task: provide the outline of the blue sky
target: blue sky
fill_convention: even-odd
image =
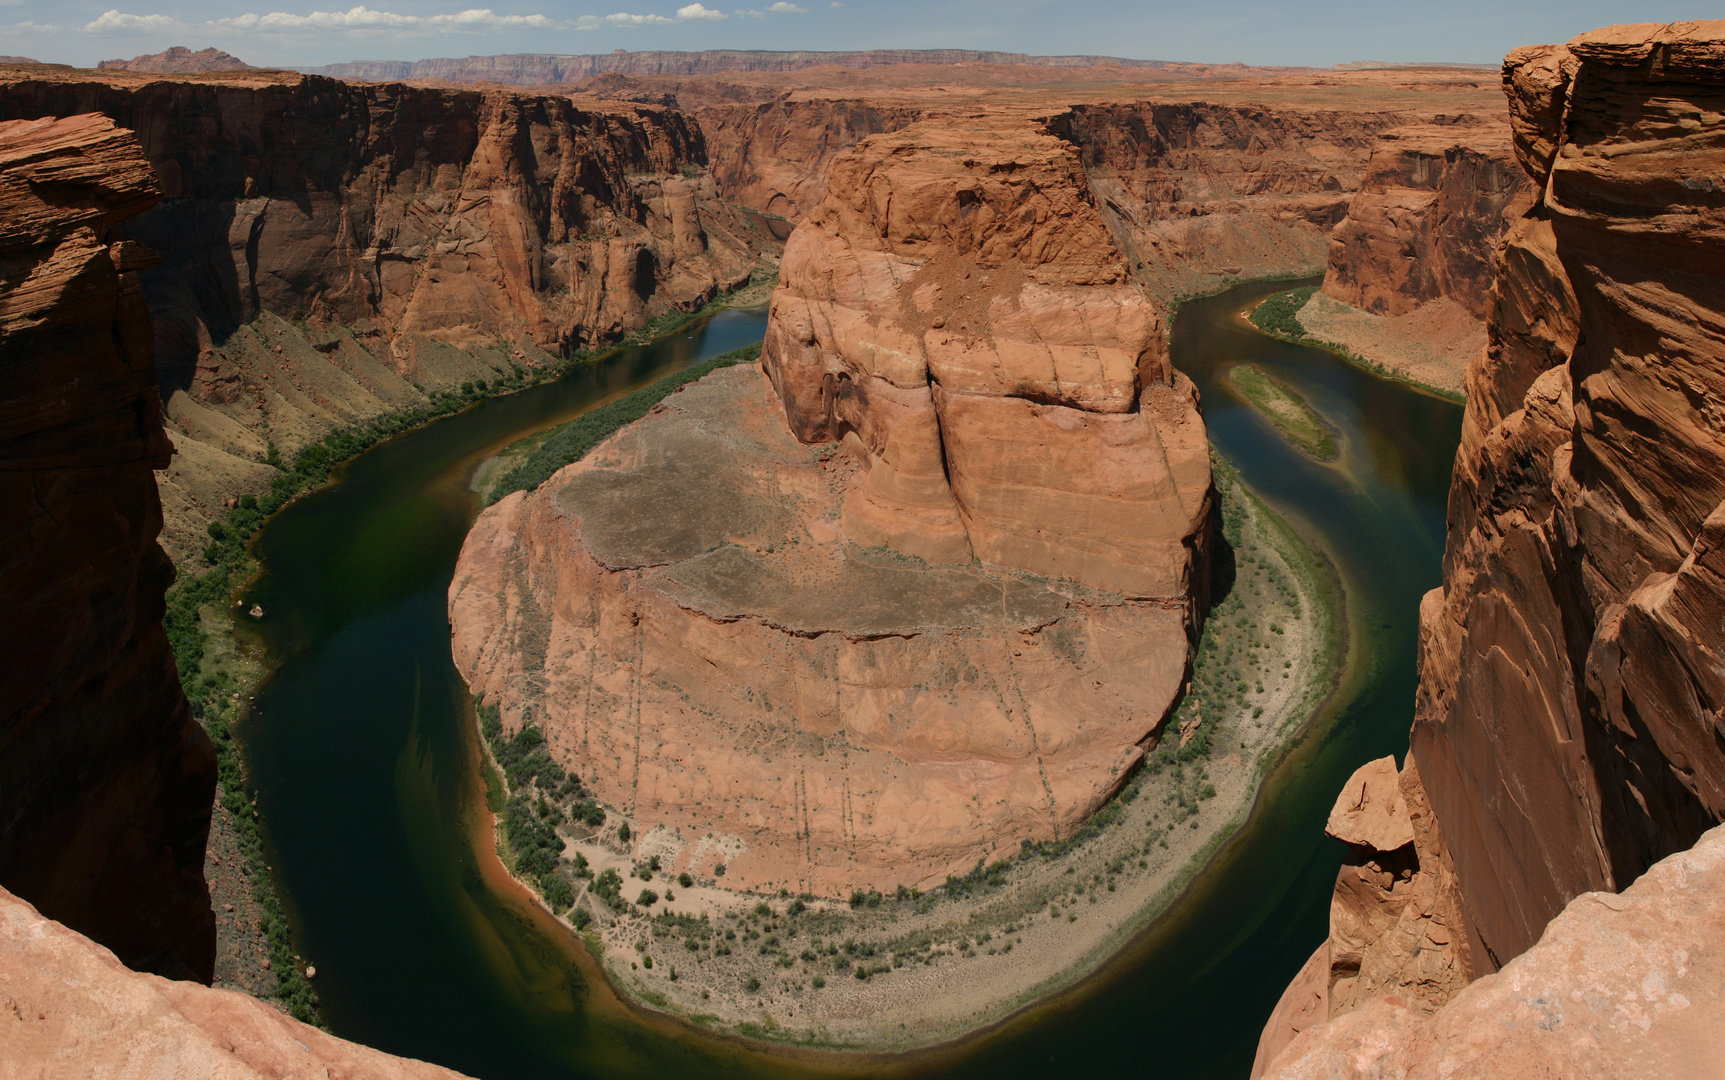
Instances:
[[[718,0],[494,0],[488,9],[430,0],[371,0],[359,8],[340,0],[238,0],[0,0],[0,53],[87,66],[107,57],[128,57],[177,44],[220,47],[253,64],[310,65],[358,59],[399,59],[521,52],[587,53],[626,49],[764,48],[768,49],[975,48],[1046,54],[1087,53],[1153,59],[1325,66],[1355,60],[1495,62],[1514,45],[1565,40],[1584,30],[1616,22],[1667,21],[1708,16],[1703,5],[1691,2],[1604,3],[1591,0],[1311,0],[1298,4],[1245,0],[1093,0],[1087,3],[1011,0],[755,0],[744,8]]]

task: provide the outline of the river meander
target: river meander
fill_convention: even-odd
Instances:
[[[1360,762],[1405,749],[1413,699],[1417,601],[1438,580],[1447,485],[1460,424],[1460,407],[1371,375],[1328,353],[1262,337],[1240,323],[1236,313],[1287,283],[1244,286],[1182,307],[1173,332],[1174,363],[1198,381],[1212,440],[1248,484],[1328,551],[1346,583],[1356,657],[1337,703],[1267,781],[1253,817],[1161,921],[1082,987],[962,1044],[900,1059],[859,1060],[749,1049],[619,1003],[581,946],[506,879],[492,854],[470,702],[450,660],[444,598],[458,550],[477,507],[468,482],[476,465],[505,445],[645,382],[760,338],[764,315],[736,311],[581,369],[561,381],[490,401],[382,444],[342,469],[335,483],[292,504],[262,530],[255,549],[264,570],[245,595],[267,612],[239,629],[274,669],[239,732],[264,815],[274,871],[304,953],[316,965],[325,1018],[336,1033],[392,1052],[435,1061],[482,1078],[794,1076],[855,1072],[984,1078],[1086,1076],[1244,1077],[1260,1027],[1283,987],[1324,934],[1328,895],[1342,851],[1320,831],[1336,791]],[[1325,465],[1299,453],[1220,381],[1227,365],[1248,359],[1302,394],[1339,434],[1339,460]]]

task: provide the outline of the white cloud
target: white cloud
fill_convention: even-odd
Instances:
[[[84,26],[84,31],[99,32],[149,30],[168,30],[183,27],[184,24],[168,16],[158,14],[142,15],[127,14],[111,9]]]
[[[829,8],[836,10],[845,6],[841,0],[832,0],[829,4]]]
[[[806,13],[808,9],[783,0],[779,0],[771,5],[767,10],[774,13]]]
[[[151,31],[182,32],[193,30],[266,34],[326,31],[362,33],[390,32],[416,34],[480,33],[519,30],[597,30],[604,26],[661,26],[693,21],[714,21],[729,18],[723,11],[710,8],[697,1],[679,8],[674,16],[617,12],[604,16],[584,15],[572,20],[557,20],[542,14],[513,15],[499,14],[488,8],[424,16],[377,10],[361,5],[342,11],[314,11],[306,15],[283,12],[247,13],[193,24],[162,14],[137,15],[111,9],[81,28],[92,33]],[[804,9],[782,0],[767,10],[775,12],[800,12]],[[12,29],[48,30],[53,28],[25,22]],[[762,15],[757,10],[737,14]]]
[[[25,33],[43,33],[57,31],[59,27],[52,24],[41,24],[31,21],[18,22],[5,28],[10,32]]]
[[[674,24],[676,20],[665,16],[654,14],[641,15],[619,12],[604,17],[603,22],[613,25],[667,25]]]

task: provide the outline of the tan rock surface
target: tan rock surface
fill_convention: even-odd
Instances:
[[[0,1064],[0,1080],[34,1080],[39,1077],[197,1077],[212,1080],[366,1078],[381,1080],[456,1080],[460,1074],[418,1061],[391,1056],[338,1038],[287,1017],[249,995],[129,971],[110,951],[37,912],[31,905],[0,888]]]
[[[1387,756],[1362,765],[1345,785],[1329,815],[1325,830],[1328,835],[1352,846],[1367,848],[1375,852],[1390,853],[1414,841],[1413,826],[1399,788],[1398,773],[1393,757]]]
[[[868,139],[835,166],[826,196],[788,243],[762,356],[795,433],[805,440],[845,439],[866,455],[869,475],[843,514],[847,536],[939,562],[985,561],[1136,595],[1181,598],[1189,592],[1210,490],[1207,448],[1191,384],[1169,367],[1157,308],[1132,280],[1091,195],[1075,148],[1026,118],[931,122]]]
[[[1425,1016],[1388,996],[1336,1022],[1295,1038],[1265,1075],[1281,1080],[1565,1077],[1575,1080],[1671,1079],[1719,1076],[1725,1056],[1725,958],[1716,945],[1725,931],[1725,831],[1713,829],[1689,851],[1666,857],[1620,894],[1593,892],[1576,897],[1545,929],[1538,943],[1496,973],[1477,980],[1436,1013]]]
[[[149,321],[137,277],[153,256],[114,227],[158,202],[161,190],[136,138],[99,115],[0,123],[0,259],[6,284],[0,296],[0,445],[0,669],[8,691],[0,711],[0,884],[104,943],[135,967],[209,980],[215,947],[213,915],[201,870],[216,780],[214,751],[188,710],[161,620],[173,569],[156,541],[162,518],[151,470],[165,465],[172,450],[161,424]]]
[[[995,569],[945,568],[844,543],[836,520],[862,480],[849,454],[807,447],[792,438],[758,367],[726,369],[688,388],[532,493],[512,495],[484,513],[464,547],[450,599],[456,663],[475,693],[502,707],[506,724],[539,723],[554,751],[643,834],[677,837],[664,865],[706,877],[724,862],[723,886],[840,895],[856,888],[926,887],[1017,850],[1020,840],[1068,835],[1123,779],[1160,727],[1187,669],[1186,615],[1177,607],[1111,597]]]

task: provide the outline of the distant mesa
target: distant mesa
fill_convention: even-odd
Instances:
[[[1109,68],[1153,72],[1157,80],[1238,77],[1249,73],[1313,71],[1309,68],[1251,68],[1241,64],[1206,64],[1087,55],[1045,56],[989,51],[937,49],[929,50],[814,51],[792,50],[615,51],[605,55],[520,54],[423,59],[418,61],[361,61],[296,69],[304,73],[351,80],[386,81],[437,79],[460,82],[480,81],[514,85],[555,85],[572,83],[610,73],[634,77],[711,75],[726,72],[793,72],[817,67],[868,68],[899,65],[1016,65],[1065,69]]]
[[[222,71],[254,70],[254,66],[246,63],[226,52],[212,47],[195,52],[183,46],[174,46],[160,53],[141,55],[129,60],[120,59],[104,60],[97,65],[99,69],[172,74],[181,74]],[[13,58],[15,62],[35,63],[19,58]]]
[[[34,65],[42,63],[32,58],[17,56],[0,56],[0,65]]]

